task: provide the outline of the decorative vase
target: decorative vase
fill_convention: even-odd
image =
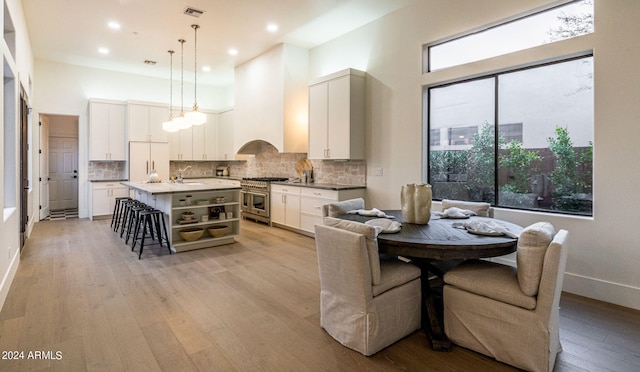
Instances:
[[[158,174],[155,170],[152,170],[149,174],[149,183],[156,183],[160,182],[160,178]]]
[[[401,187],[401,206],[403,215],[406,222],[417,224],[428,224],[431,212],[432,194],[431,185],[427,184],[408,184]]]

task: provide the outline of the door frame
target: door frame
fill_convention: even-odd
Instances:
[[[27,231],[29,223],[29,210],[28,206],[29,194],[32,188],[30,181],[30,168],[29,155],[30,151],[29,130],[31,108],[29,107],[28,98],[22,86],[20,86],[20,92],[19,96],[20,102],[19,108],[20,118],[20,160],[19,164],[20,170],[20,217],[19,240],[19,250],[22,251],[27,237]]]
[[[78,169],[78,186],[75,191],[78,202],[78,213],[80,213],[80,168],[80,148],[81,144],[80,135],[80,121],[83,116],[76,114],[46,113],[40,112],[40,131],[41,135],[40,142],[40,162],[46,162],[46,171],[49,171],[48,163],[50,160],[48,155],[49,141],[49,137],[72,137],[77,139],[78,147],[75,155],[76,157]],[[71,135],[57,132],[55,128],[57,119],[62,117],[75,118],[75,133]],[[40,208],[43,209],[43,202],[47,203],[50,213],[50,201],[49,203],[50,192],[47,193],[46,198],[46,202],[42,194],[43,192],[42,187],[39,197],[40,197]],[[43,175],[43,167],[41,166],[39,170],[41,185],[44,178],[49,178],[49,174]],[[43,125],[42,117],[46,117],[47,124]],[[50,215],[43,216],[41,211],[41,220]],[[47,151],[43,151],[43,147],[46,147]]]
[[[40,184],[39,197],[39,219],[42,220],[46,218],[50,214],[49,201],[49,120],[48,115],[40,114],[39,117],[39,136],[40,140],[39,157],[39,180]]]

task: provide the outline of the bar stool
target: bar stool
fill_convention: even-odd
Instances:
[[[133,228],[132,250],[133,252],[136,245],[137,240],[141,240],[141,227],[143,231],[143,236],[146,231],[149,231],[150,237],[153,239],[158,238],[160,241],[160,231],[159,226],[160,225],[156,226],[145,218],[147,213],[155,211],[155,209],[151,207],[147,206],[134,206],[132,210],[134,215],[132,224]]]
[[[128,197],[117,197],[116,196],[115,201],[114,209],[112,217],[111,226],[112,228],[115,233],[118,229],[122,218],[123,206],[122,202],[126,200],[132,200],[132,198]]]
[[[129,199],[131,200],[126,200],[121,202],[122,205],[122,209],[121,213],[122,217],[120,227],[120,237],[122,238],[124,235],[129,220],[131,209],[134,206],[139,204],[140,202],[134,199]]]
[[[162,247],[163,241],[166,242],[169,253],[172,254],[169,241],[163,212],[156,209],[140,211],[140,226],[142,229],[142,235],[139,239],[136,233],[134,236],[132,247],[132,252],[134,249],[136,240],[140,239],[139,259],[140,259],[144,248],[145,240],[147,231],[149,231],[151,239],[157,239],[159,245]],[[155,227],[155,234],[154,231],[154,225]]]
[[[140,213],[143,211],[150,210],[153,208],[143,203],[139,202],[139,204],[134,205],[130,208],[129,217],[127,225],[127,231],[125,240],[125,244],[129,244],[129,239],[133,234],[137,230],[140,223]]]

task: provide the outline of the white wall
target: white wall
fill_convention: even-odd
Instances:
[[[32,104],[36,113],[78,116],[79,158],[79,217],[88,217],[89,212],[87,171],[88,157],[88,98],[99,98],[124,101],[129,100],[169,103],[169,80],[95,69],[40,60],[35,60],[34,99]],[[216,110],[228,107],[233,103],[233,89],[198,85],[199,108]],[[174,80],[174,88],[173,105],[180,105],[179,90]],[[185,93],[184,100],[185,110],[189,108],[193,101],[192,93]],[[184,92],[193,92],[193,84],[184,83]]]
[[[78,138],[78,118],[74,116],[53,115],[49,117],[49,137],[65,137]]]
[[[14,63],[13,67],[16,78],[16,87],[14,100],[17,104],[11,109],[15,111],[15,120],[11,122],[3,121],[0,125],[0,154],[5,154],[4,141],[14,141],[15,159],[21,159],[18,155],[20,127],[18,105],[19,101],[18,88],[22,84],[28,97],[30,93],[30,84],[33,74],[33,59],[23,11],[19,0],[5,0],[5,11],[8,11],[15,30],[15,55],[7,58]],[[20,212],[19,208],[5,208],[4,201],[4,184],[0,182],[0,210],[4,211],[0,221],[0,269],[0,309],[3,304],[16,271],[19,264],[19,250]],[[0,179],[4,179],[12,173],[16,183],[14,189],[19,191],[20,173],[19,163],[9,167],[4,167],[2,160],[0,175]],[[14,138],[4,139],[4,125],[13,125]],[[34,188],[29,191],[28,199],[30,210],[33,210]],[[19,206],[20,194],[16,192],[15,198],[17,207]],[[0,117],[4,117],[4,105],[0,105]],[[8,52],[7,48],[0,48],[4,57]],[[5,17],[0,17],[0,23],[4,22]],[[32,212],[28,216],[38,216]],[[33,176],[29,183],[33,185]],[[33,146],[33,139],[28,142]],[[4,103],[4,95],[0,101]],[[0,89],[0,95],[5,94]],[[33,133],[31,127],[29,133]]]
[[[640,310],[640,230],[637,226],[640,201],[636,190],[640,180],[637,170],[640,158],[637,142],[640,138],[640,104],[640,87],[636,64],[640,57],[640,50],[635,47],[640,36],[636,18],[640,11],[640,2],[632,0],[605,1],[595,0],[596,34],[563,44],[541,47],[488,61],[469,64],[434,76],[422,76],[422,45],[489,24],[555,2],[542,0],[522,2],[509,0],[471,0],[437,1],[420,1],[346,35],[310,50],[310,79],[347,67],[367,70],[367,206],[381,208],[399,208],[399,189],[403,184],[422,181],[422,85],[441,83],[459,76],[475,76],[507,66],[534,60],[546,60],[558,53],[571,54],[593,49],[595,62],[594,218],[584,218],[538,213],[498,210],[495,216],[525,225],[542,220],[551,221],[557,229],[563,228],[570,231],[570,249],[564,290]],[[383,167],[383,176],[375,176],[373,169]]]

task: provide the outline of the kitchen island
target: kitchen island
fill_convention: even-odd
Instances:
[[[171,244],[172,251],[179,252],[233,243],[234,237],[239,234],[240,198],[240,185],[211,182],[202,180],[177,183],[120,182],[134,192],[134,198],[146,204],[163,212]],[[203,228],[204,232],[201,237],[193,241],[186,241],[181,237],[180,231]],[[221,237],[213,237],[208,230],[227,225],[227,231]],[[183,218],[184,212],[192,212],[193,219],[189,220]]]

